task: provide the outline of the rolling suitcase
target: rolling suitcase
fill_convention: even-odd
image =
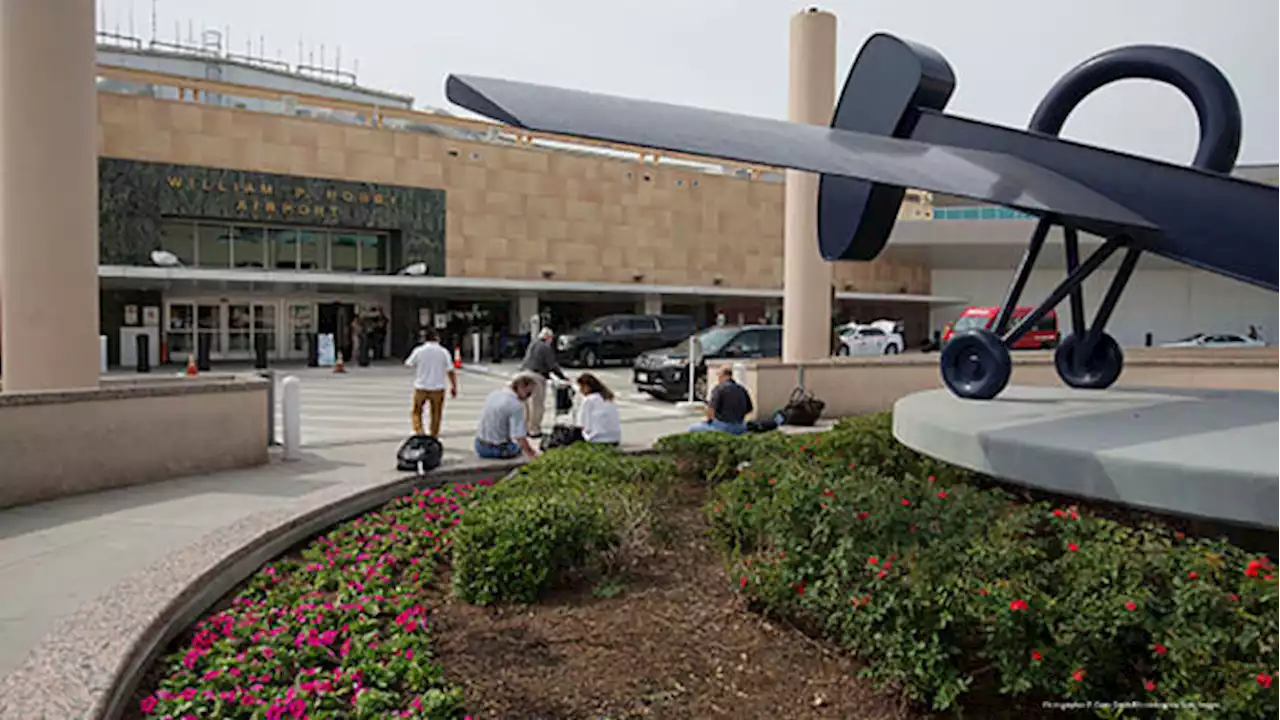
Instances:
[[[555,392],[555,418],[553,427],[550,433],[544,436],[539,447],[544,452],[551,449],[567,446],[583,440],[581,430],[572,423],[574,392],[569,384],[556,385]]]

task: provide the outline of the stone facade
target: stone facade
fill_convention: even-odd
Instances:
[[[782,282],[783,184],[686,170],[561,152],[460,141],[427,134],[346,125],[324,121],[102,92],[99,96],[99,153],[106,157],[445,191],[446,201],[446,273],[451,276],[524,279],[612,282],[780,289]],[[929,292],[929,272],[925,266],[882,261],[839,264],[834,275],[837,288],[869,292]]]

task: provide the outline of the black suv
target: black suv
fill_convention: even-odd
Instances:
[[[645,352],[673,345],[693,335],[696,329],[693,317],[677,315],[609,315],[590,321],[574,331],[559,336],[556,341],[556,348],[559,359],[565,365],[591,368],[605,363],[618,362],[628,363]]]
[[[695,371],[695,396],[699,399],[706,399],[707,377],[706,360],[761,359],[780,357],[782,348],[782,327],[777,325],[750,325],[739,327],[714,327],[698,333],[702,356]],[[689,391],[689,339],[673,347],[646,353],[635,359],[632,379],[637,389],[657,398],[673,401],[687,398]]]

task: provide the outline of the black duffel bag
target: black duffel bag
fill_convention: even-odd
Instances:
[[[817,424],[825,407],[824,402],[816,398],[802,387],[796,387],[788,403],[780,412],[784,424],[795,426],[811,427]]]
[[[581,428],[567,424],[556,424],[550,433],[542,437],[540,449],[544,452],[557,448],[566,447],[584,441]]]

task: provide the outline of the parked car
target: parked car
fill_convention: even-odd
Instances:
[[[1235,333],[1220,333],[1212,334],[1198,333],[1189,337],[1174,342],[1162,343],[1159,347],[1170,348],[1189,348],[1193,347],[1216,348],[1231,348],[1262,347],[1266,346],[1263,341],[1251,338],[1246,335]]]
[[[1061,340],[1056,312],[1051,310],[1013,345],[1011,349],[1055,349]],[[945,332],[942,339],[944,345],[957,331],[980,328],[991,329],[1000,308],[996,307],[967,307],[960,316]],[[1035,310],[1030,307],[1016,307],[1009,325],[1010,330]]]
[[[779,358],[782,352],[782,328],[778,325],[716,326],[697,334],[701,349],[699,361],[694,369],[695,397],[701,400],[707,398],[707,360]],[[637,389],[656,398],[672,401],[688,398],[689,389],[689,355],[690,343],[688,339],[672,347],[645,353],[636,358],[633,367],[633,382]]]
[[[836,355],[845,356],[889,355],[902,353],[905,348],[905,342],[902,332],[903,327],[901,322],[886,320],[879,320],[868,324],[849,323],[839,328],[840,345],[836,349]]]
[[[644,352],[671,346],[693,335],[696,330],[694,318],[681,315],[629,315],[617,314],[597,318],[570,332],[557,337],[556,348],[560,361],[566,365],[590,368],[609,363],[629,363]]]

